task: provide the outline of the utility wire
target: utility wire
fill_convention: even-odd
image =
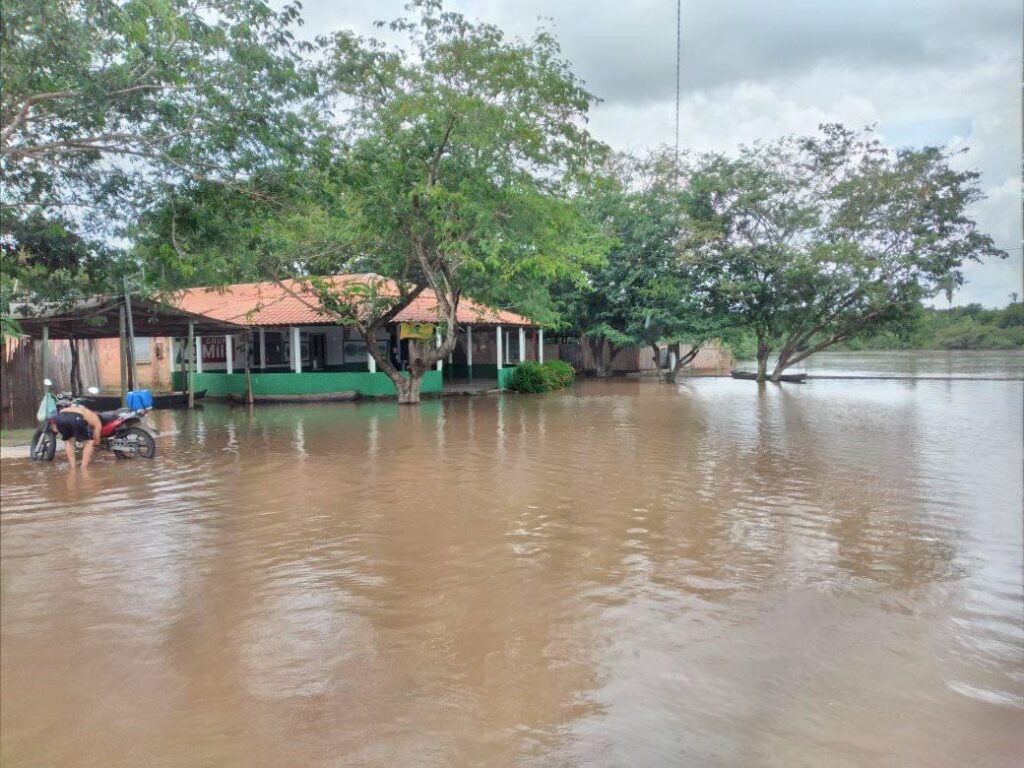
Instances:
[[[674,149],[674,178],[676,186],[678,189],[679,169],[680,120],[680,98],[681,82],[680,78],[681,68],[681,12],[682,0],[677,0],[677,20],[676,61],[675,124]]]

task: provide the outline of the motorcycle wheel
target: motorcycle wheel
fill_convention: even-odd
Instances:
[[[30,459],[40,461],[53,461],[56,449],[56,436],[44,426],[38,428],[33,435],[30,447]]]
[[[121,439],[124,445],[130,449],[128,452],[116,452],[118,456],[129,458],[137,458],[152,459],[155,455],[156,447],[154,438],[150,433],[143,429],[138,427],[129,427],[125,432]]]

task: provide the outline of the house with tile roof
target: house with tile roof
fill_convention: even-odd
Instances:
[[[246,370],[254,395],[311,395],[353,390],[365,396],[395,395],[394,383],[379,370],[356,329],[341,325],[299,281],[236,284],[220,288],[193,288],[177,294],[172,301],[185,312],[248,328],[248,332],[195,338],[193,358],[186,338],[174,339],[170,345],[173,388],[187,388],[189,358],[194,362],[193,387],[211,397],[243,396],[246,388]],[[516,365],[523,360],[543,360],[543,330],[527,317],[462,298],[458,310],[458,342],[450,357],[424,376],[422,393],[440,392],[447,382],[472,382],[502,388]],[[409,359],[409,335],[435,335],[439,314],[436,296],[426,289],[377,334],[380,356],[387,356],[400,371],[407,367]],[[355,274],[331,277],[340,290],[353,283],[373,284],[379,292],[397,291],[392,282],[375,275]]]

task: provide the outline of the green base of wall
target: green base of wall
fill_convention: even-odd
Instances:
[[[324,394],[343,391],[355,391],[365,397],[394,397],[397,393],[394,385],[385,373],[355,372],[276,373],[251,373],[253,395],[279,395]],[[225,397],[230,394],[245,395],[245,373],[195,373],[195,391],[206,390],[208,398]],[[420,390],[423,395],[442,392],[441,372],[435,370],[424,373]],[[173,386],[177,390],[184,390],[186,373],[175,372],[172,377]]]
[[[506,389],[508,381],[512,376],[517,366],[512,366],[510,367],[505,367],[497,370],[497,381],[499,389]]]

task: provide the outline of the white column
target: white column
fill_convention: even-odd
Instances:
[[[673,350],[668,353],[668,360],[669,372],[674,371],[676,363],[676,358],[675,351]]]
[[[466,326],[466,348],[467,366],[471,367],[473,364],[473,356],[472,333],[472,326]]]
[[[377,373],[376,361],[370,353],[369,348],[367,349],[368,367],[368,371],[371,373]]]
[[[196,349],[195,351],[196,357],[196,363],[195,372],[200,375],[203,372],[202,367],[203,358],[202,353],[202,336],[194,336]]]
[[[266,346],[265,329],[261,327],[259,330],[259,340],[260,362],[260,366],[261,370],[265,370],[267,366],[266,359]]]
[[[542,328],[537,331],[538,341],[538,362],[543,363],[544,359],[544,343],[543,330]]]
[[[440,348],[442,344],[441,339],[440,330],[437,325],[435,328],[435,337],[436,347]],[[436,370],[441,371],[443,367],[443,361],[439,358],[436,364]]]
[[[496,328],[497,348],[496,346],[497,369],[500,370],[503,368],[503,333],[502,328],[499,324]]]
[[[225,335],[225,351],[226,373],[231,374],[233,373],[233,363],[234,341],[234,337],[231,335]]]
[[[526,337],[524,327],[519,327],[519,362],[524,362],[526,359]]]
[[[302,373],[300,338],[300,328],[296,326],[291,327],[292,336],[291,351],[293,370],[296,373]]]

